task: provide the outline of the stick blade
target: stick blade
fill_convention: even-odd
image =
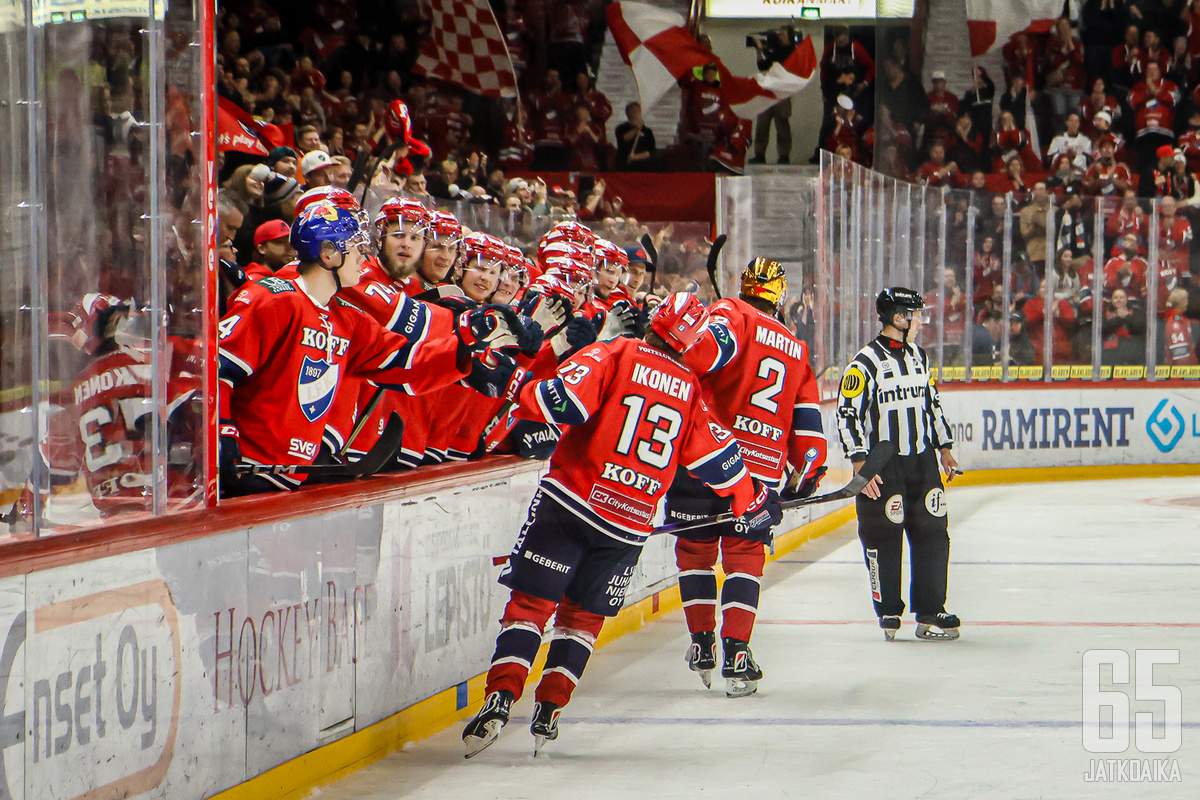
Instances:
[[[388,464],[399,448],[403,437],[403,422],[398,414],[392,413],[389,418],[381,435],[375,443],[360,460],[347,465],[352,474],[358,476],[369,476],[375,474]]]

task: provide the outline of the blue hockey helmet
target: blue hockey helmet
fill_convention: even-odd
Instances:
[[[301,262],[318,261],[323,243],[330,242],[343,254],[348,253],[352,247],[370,244],[370,236],[354,213],[327,201],[321,201],[309,207],[293,221],[290,233],[290,242]]]

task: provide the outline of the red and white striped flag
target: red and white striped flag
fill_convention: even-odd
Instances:
[[[806,37],[786,60],[775,64],[766,72],[750,78],[733,75],[714,54],[702,47],[686,30],[684,18],[679,14],[641,3],[622,1],[609,4],[607,11],[608,23],[622,57],[634,72],[643,107],[652,106],[684,75],[705,64],[716,63],[727,103],[737,116],[749,120],[776,103],[796,93],[811,81],[818,63],[811,38]]]
[[[1005,46],[1015,34],[1022,32],[1037,33],[1047,33],[1062,14],[1063,0],[966,0],[969,34],[972,56],[980,56]]]
[[[434,0],[431,4],[431,29],[429,37],[421,43],[414,70],[462,86],[470,92],[490,97],[516,97],[516,78],[506,43],[487,0]]]

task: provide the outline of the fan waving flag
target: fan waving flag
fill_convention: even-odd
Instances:
[[[489,97],[516,97],[516,78],[506,43],[487,0],[433,0],[431,10],[431,28],[429,36],[421,44],[414,70],[458,85],[473,93]]]
[[[1013,36],[1021,32],[1036,33],[1045,33],[1051,30],[1056,20],[1062,15],[1063,0],[966,0],[969,35],[972,56],[981,56],[1005,46]]]
[[[223,152],[232,150],[264,157],[270,153],[261,140],[261,128],[259,123],[248,113],[226,98],[218,96],[218,149]]]
[[[717,65],[726,102],[738,117],[749,119],[800,90],[811,81],[818,63],[811,38],[806,37],[784,61],[775,64],[766,72],[750,78],[733,75],[714,54],[701,46],[686,30],[684,18],[679,14],[642,3],[622,1],[610,3],[607,9],[608,23],[622,57],[634,72],[643,107],[652,106],[684,75],[709,63]]]

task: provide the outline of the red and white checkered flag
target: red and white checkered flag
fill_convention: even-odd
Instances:
[[[430,14],[432,23],[429,37],[422,42],[414,70],[459,85],[474,93],[490,97],[516,97],[516,78],[506,43],[487,0],[431,0]]]

